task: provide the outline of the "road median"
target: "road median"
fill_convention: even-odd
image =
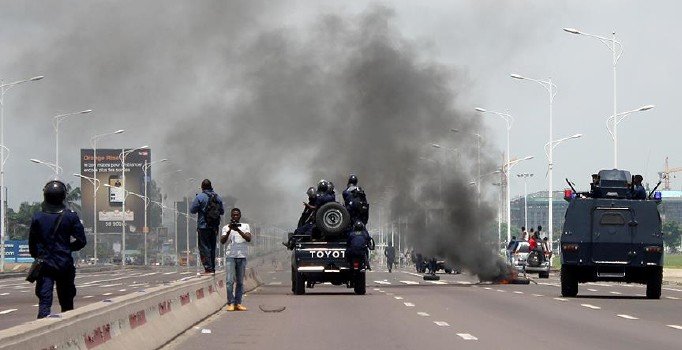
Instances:
[[[85,306],[69,312],[30,322],[0,331],[0,350],[13,349],[157,349],[197,323],[216,312],[226,304],[225,272],[221,272],[214,275],[189,277],[169,284],[144,290]],[[260,283],[256,269],[248,268],[245,278],[245,290],[254,290]]]

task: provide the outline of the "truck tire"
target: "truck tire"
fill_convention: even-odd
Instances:
[[[433,274],[427,274],[423,276],[423,280],[428,281],[438,281],[440,280],[440,276]]]
[[[294,294],[297,295],[301,295],[305,294],[305,280],[303,274],[301,273],[296,272],[295,274],[294,283]]]
[[[543,271],[541,272],[539,272],[539,278],[545,279],[549,278],[549,272]]]
[[[318,209],[315,215],[316,225],[321,232],[326,235],[337,235],[345,233],[350,224],[350,215],[344,206],[339,203],[331,202],[323,205]]]
[[[354,285],[354,291],[356,295],[365,295],[366,293],[366,276],[365,272],[359,272],[355,278]]]
[[[539,252],[535,251],[531,251],[527,257],[526,261],[527,265],[528,266],[532,267],[536,267],[540,266],[541,262]]]
[[[560,271],[561,279],[561,293],[563,297],[573,297],[577,296],[578,292],[578,282],[577,278],[571,268],[566,266],[562,265],[561,272]]]
[[[648,280],[647,283],[646,295],[647,299],[660,299],[661,295],[662,283],[662,268],[657,268],[651,275]]]

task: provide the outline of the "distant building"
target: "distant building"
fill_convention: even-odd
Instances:
[[[659,206],[659,210],[661,214],[661,219],[664,221],[675,221],[682,224],[682,191],[661,191],[662,195],[662,200]]]
[[[528,225],[527,229],[533,228],[537,228],[538,224],[542,226],[545,232],[548,228],[548,197],[546,191],[532,193],[527,195]],[[563,191],[553,191],[553,224],[555,233],[560,232],[564,222],[564,218],[568,203],[563,197]],[[512,227],[518,228],[525,226],[524,205],[524,196],[515,198],[511,200],[511,219]]]

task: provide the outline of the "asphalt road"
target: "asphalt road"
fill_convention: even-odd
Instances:
[[[157,267],[157,268],[117,270],[85,273],[77,272],[76,280],[77,294],[75,301],[76,308],[93,303],[97,303],[115,297],[131,293],[136,293],[168,282],[196,276],[196,268],[191,266],[189,270],[183,267],[179,268],[171,267]],[[0,329],[6,329],[22,323],[36,319],[38,308],[38,298],[34,295],[35,284],[27,283],[23,277],[0,279]],[[60,308],[55,290],[52,309],[52,314],[60,313]]]
[[[188,331],[165,348],[172,349],[236,348],[241,350],[256,349],[383,349],[496,349],[682,349],[682,286],[664,286],[661,300],[644,299],[645,286],[613,283],[581,284],[578,298],[561,298],[557,274],[528,285],[495,285],[477,284],[477,279],[467,275],[443,275],[440,282],[427,282],[414,272],[402,270],[390,274],[385,271],[368,272],[368,295],[357,296],[343,286],[318,285],[301,296],[292,295],[288,271],[260,271],[264,285],[245,297],[246,312],[227,312],[223,310]],[[286,307],[282,312],[263,312],[259,306],[269,310]]]

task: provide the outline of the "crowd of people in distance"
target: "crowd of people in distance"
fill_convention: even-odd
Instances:
[[[518,240],[516,236],[512,236],[506,248],[506,252],[507,260],[511,263],[513,255],[517,253],[520,246],[519,242],[528,242],[529,246],[529,252],[538,251],[541,259],[547,259],[546,255],[551,255],[551,249],[550,249],[547,235],[543,234],[541,225],[537,225],[537,231],[530,227],[530,232],[527,232],[525,226],[521,226],[521,238]]]

